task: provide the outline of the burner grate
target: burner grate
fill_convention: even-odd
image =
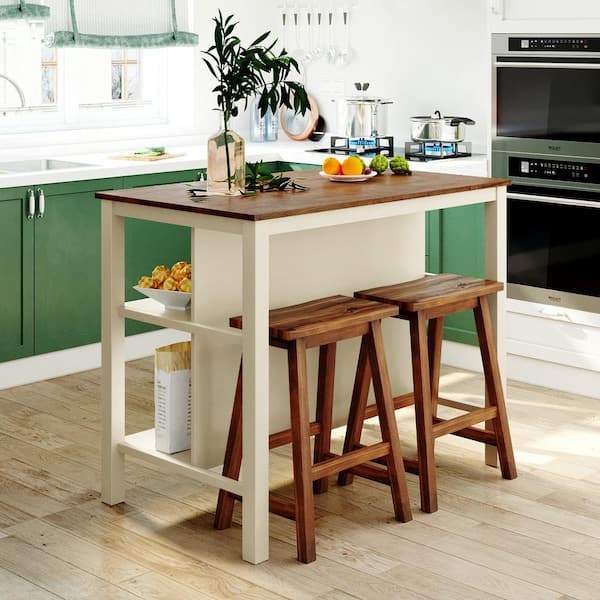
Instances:
[[[332,153],[353,154],[385,154],[389,156],[393,155],[394,140],[393,136],[378,136],[366,138],[351,138],[343,136],[331,136],[330,141],[330,149]]]
[[[408,160],[425,161],[464,157],[468,157],[472,155],[471,151],[472,145],[470,142],[443,142],[439,141],[425,142],[416,142],[413,141],[405,143],[405,156]]]

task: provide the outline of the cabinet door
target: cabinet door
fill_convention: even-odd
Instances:
[[[483,277],[485,270],[485,208],[483,204],[480,204],[429,212],[427,216],[426,244],[427,248],[427,271],[437,273],[447,272],[478,277]],[[477,339],[472,310],[448,316],[445,320],[444,337],[453,341],[477,345]]]
[[[0,361],[11,360],[31,355],[33,350],[33,220],[26,219],[26,188],[16,190],[0,190],[0,256],[2,287],[0,294]]]
[[[43,186],[46,207],[43,217],[35,219],[35,353],[40,354],[93,343],[100,341],[101,295],[101,202],[94,197],[95,191],[116,189],[120,186],[121,178]]]
[[[562,0],[490,0],[491,14],[490,24],[492,32],[517,33],[542,33],[565,34],[597,31],[600,23],[600,3],[596,0],[571,0],[567,3]]]
[[[125,293],[127,301],[143,298],[140,294],[133,289],[142,275],[150,275],[155,266],[163,264],[169,267],[176,262],[182,260],[189,261],[191,248],[190,228],[134,219],[127,219],[125,230],[126,261],[125,268]],[[192,181],[197,179],[198,170],[135,176],[124,178],[123,188],[138,187]],[[126,320],[126,335],[141,333],[158,329],[157,327],[136,321]]]

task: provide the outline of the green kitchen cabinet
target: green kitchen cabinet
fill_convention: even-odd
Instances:
[[[126,259],[125,270],[125,293],[127,301],[139,299],[144,297],[133,289],[142,275],[150,275],[155,266],[163,264],[169,267],[176,262],[181,260],[190,261],[191,234],[190,228],[136,219],[126,219],[125,232]],[[131,176],[123,179],[123,189],[138,187],[187,182],[197,180],[200,171],[196,169],[192,171],[187,171]],[[126,334],[130,335],[154,330],[159,328],[138,321],[126,320]]]
[[[34,221],[26,218],[27,212],[27,188],[14,188],[10,189],[0,189],[0,246],[2,289],[0,296],[0,361],[11,360],[31,355],[33,351],[33,272],[34,258],[33,243]]]
[[[97,342],[100,330],[100,206],[94,197],[95,191],[119,188],[121,177],[104,180],[33,186],[0,190],[0,250],[3,261],[3,284],[0,347],[0,360],[4,361]]]
[[[426,216],[426,271],[434,273],[448,272],[478,277],[483,277],[485,269],[485,206],[480,204],[428,212]],[[449,316],[445,319],[444,338],[450,340],[477,346],[477,338],[472,310]]]
[[[0,362],[100,342],[101,262],[101,202],[94,197],[97,191],[197,180],[198,170],[176,172],[0,189],[0,255],[2,259],[3,289],[0,304]],[[127,219],[126,230],[128,252],[126,266],[127,273],[126,290],[127,300],[141,297],[131,288],[142,274],[149,272],[157,264],[167,264],[190,258],[190,234],[187,228]],[[127,334],[136,333],[150,328],[128,325]],[[33,218],[27,218],[30,191],[34,196],[32,204]],[[43,211],[39,200],[43,194]]]
[[[35,219],[34,247],[35,267],[34,315],[35,331],[34,354],[40,354],[98,342],[100,337],[101,275],[101,217],[100,202],[94,198],[96,192],[117,189],[121,184],[121,177],[107,179],[36,186],[39,206],[39,194],[43,191],[45,198],[45,209],[42,217]]]

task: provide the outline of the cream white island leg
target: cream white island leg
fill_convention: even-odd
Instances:
[[[243,225],[243,421],[242,479],[243,493],[243,559],[255,564],[269,559],[269,529],[268,514],[269,474],[269,350],[268,324],[269,304],[269,236],[266,223],[248,222]]]
[[[496,187],[496,201],[485,203],[485,277],[506,283],[507,271],[506,258],[507,254],[506,231],[506,187]],[[503,390],[506,398],[506,351],[505,336],[506,290],[489,296],[490,312],[495,335],[498,361]],[[485,460],[487,465],[497,467],[498,459],[496,448],[490,445],[485,445]],[[489,429],[493,427],[492,423],[488,422],[485,427]]]
[[[118,312],[124,301],[124,218],[113,214],[113,202],[102,201],[102,372],[101,391],[102,413],[102,482],[101,497],[103,502],[111,506],[124,501],[125,489],[124,456],[117,446],[125,440],[125,363],[124,346],[125,340],[124,319]]]

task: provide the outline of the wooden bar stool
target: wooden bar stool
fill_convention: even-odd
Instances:
[[[514,479],[517,474],[496,353],[488,301],[488,296],[502,290],[503,283],[451,274],[442,274],[423,277],[413,281],[356,292],[355,297],[396,305],[400,309],[395,317],[409,321],[412,354],[413,392],[393,399],[396,409],[415,404],[417,447],[417,461],[404,459],[405,468],[419,475],[422,511],[435,512],[438,508],[435,470],[434,439],[450,434],[497,446],[502,475],[506,479]],[[444,316],[468,309],[473,309],[482,359],[488,405],[483,408],[438,398],[442,337]],[[370,378],[370,368],[367,355],[362,355],[358,371],[363,381],[361,393],[352,404],[344,448],[345,452],[359,447],[364,419],[374,416],[378,413],[377,406],[367,406],[367,395]],[[374,466],[363,465],[355,469],[341,473],[337,481],[343,486],[351,481],[353,473],[381,481],[386,481],[386,473]],[[438,403],[465,412],[456,418],[442,419],[437,416]],[[491,428],[477,428],[472,425],[487,422]]]
[[[270,435],[269,447],[275,448],[292,442],[295,502],[270,493],[270,511],[296,521],[297,554],[300,561],[307,563],[316,560],[314,500],[313,493],[326,492],[328,476],[374,459],[383,460],[387,466],[395,517],[404,523],[412,518],[386,363],[381,332],[381,319],[398,314],[398,307],[344,296],[334,296],[271,311],[269,328],[270,345],[288,350],[290,416],[291,429]],[[381,430],[382,442],[351,450],[339,456],[330,452],[336,345],[338,341],[361,336],[368,355],[368,360],[373,379]],[[238,480],[242,459],[242,371],[240,366],[222,475]],[[310,422],[307,384],[306,348],[320,347],[316,418],[315,422]],[[231,525],[234,500],[240,498],[220,489],[214,527],[223,530]],[[229,326],[242,329],[242,317],[232,317]],[[310,457],[310,436],[315,436],[314,461]]]

